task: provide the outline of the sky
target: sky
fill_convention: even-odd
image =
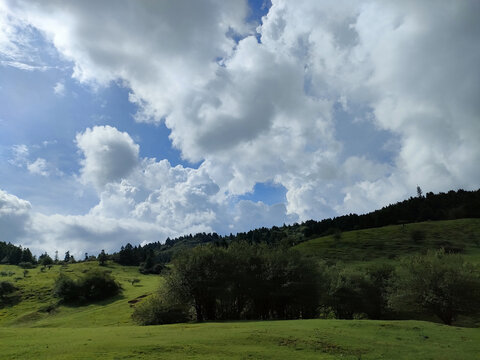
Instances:
[[[232,1],[208,0],[145,1],[127,0],[4,0],[0,2],[0,240],[23,245],[37,254],[47,251],[96,254],[102,249],[112,253],[128,242],[137,245],[196,232],[234,233],[264,226],[280,225],[353,213],[365,213],[415,195],[417,185],[425,192],[480,188],[480,45],[480,1],[309,0],[297,1],[278,0]]]

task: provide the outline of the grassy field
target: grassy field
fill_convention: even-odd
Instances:
[[[480,263],[480,219],[462,219],[458,220],[424,222],[402,225],[398,225],[347,232],[341,234],[340,240],[335,240],[333,235],[313,239],[302,243],[295,247],[300,251],[309,255],[331,261],[356,262],[366,262],[382,260],[389,261],[412,253],[423,253],[430,249],[437,249],[441,247],[449,249],[463,249],[465,255],[470,261]],[[419,241],[414,241],[411,234],[416,231],[423,233],[425,238]]]
[[[279,321],[169,325],[145,327],[128,326],[89,328],[24,328],[18,329],[0,328],[1,359],[225,359],[392,359],[439,359],[451,360],[480,359],[480,331],[476,329],[458,328],[417,321],[352,321],[330,320],[296,320],[292,321]]]
[[[7,274],[0,279],[10,281],[19,287],[21,302],[0,309],[0,359],[242,359],[480,359],[480,328],[451,327],[423,321],[310,320],[184,324],[142,327],[136,326],[131,319],[134,305],[162,286],[162,277],[157,275],[141,275],[136,267],[125,267],[110,263],[107,267],[100,267],[96,261],[63,266],[57,265],[43,271],[38,267],[30,270],[24,278],[23,269],[16,266],[0,265],[0,273]],[[296,246],[299,250],[316,257],[333,261],[337,259],[353,265],[379,261],[390,261],[410,253],[421,252],[444,245],[464,249],[465,256],[474,262],[480,263],[480,218],[463,220],[419,223],[343,233],[339,242],[328,236],[311,240]],[[72,306],[58,305],[52,294],[53,283],[61,272],[77,278],[92,267],[110,271],[123,288],[122,294],[112,299],[84,306]],[[421,230],[426,237],[417,243],[411,239],[411,231]],[[135,286],[130,281],[135,278],[140,280]]]
[[[55,265],[49,270],[41,271],[39,267],[29,270],[27,277],[23,277],[23,269],[16,266],[6,265],[0,265],[0,272],[15,272],[14,276],[0,277],[1,281],[5,280],[13,282],[20,292],[22,301],[15,305],[0,309],[0,326],[31,327],[72,327],[101,326],[134,325],[130,317],[133,310],[131,302],[141,301],[144,295],[148,295],[158,289],[161,284],[162,278],[157,275],[143,275],[139,273],[137,267],[128,267],[110,263],[107,267],[100,267],[97,262],[76,263],[66,266]],[[122,294],[112,299],[85,306],[69,306],[61,305],[48,312],[57,301],[52,295],[52,289],[55,280],[61,272],[74,277],[79,276],[86,270],[95,268],[110,271],[123,288]],[[140,279],[139,283],[132,285],[130,280],[135,278]]]

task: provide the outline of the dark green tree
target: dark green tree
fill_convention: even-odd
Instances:
[[[366,296],[369,283],[364,272],[356,269],[346,268],[339,266],[333,266],[328,269],[327,274],[327,283],[326,290],[322,295],[322,304],[333,311],[336,318],[345,319],[353,319],[354,315],[368,313],[366,311],[369,300]]]
[[[105,265],[107,260],[107,256],[104,250],[102,249],[100,254],[98,256],[99,265],[102,266],[104,266]]]
[[[478,268],[464,261],[461,255],[445,253],[444,249],[424,255],[413,256],[404,261],[399,269],[395,278],[394,289],[390,297],[390,306],[399,311],[426,311],[438,316],[446,325],[451,325],[458,315],[471,315],[479,312],[480,306],[480,274]]]
[[[421,188],[419,187],[421,186],[417,186],[416,191],[417,189],[417,196],[418,198],[422,198],[423,196],[423,192]]]
[[[51,257],[45,252],[45,253],[39,256],[38,260],[39,264],[43,265],[44,266],[52,265],[53,263],[53,261]]]

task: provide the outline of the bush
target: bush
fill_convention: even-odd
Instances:
[[[17,265],[20,267],[24,269],[31,269],[35,268],[35,265],[30,262],[21,262]]]
[[[107,298],[112,297],[120,293],[121,288],[119,284],[115,281],[114,277],[110,274],[105,272],[90,272],[85,275],[81,281],[81,287],[83,291],[83,295],[87,301],[92,301],[101,300]]]
[[[93,271],[89,271],[79,279],[75,280],[63,274],[60,275],[57,279],[54,286],[54,296],[61,298],[65,302],[86,302],[102,300],[119,294],[121,290],[121,286],[117,283],[112,275],[106,272]]]
[[[72,302],[78,299],[80,295],[79,292],[79,287],[77,283],[71,278],[63,274],[60,274],[56,281],[54,285],[53,293],[55,297],[61,298],[64,302]]]
[[[0,298],[10,294],[17,290],[17,288],[11,283],[7,281],[1,281],[0,284]]]
[[[158,263],[153,265],[154,266],[149,267],[144,263],[142,263],[139,268],[139,272],[143,274],[160,274],[165,268],[166,267],[162,264]]]
[[[10,282],[8,281],[1,281],[0,284],[0,307],[14,302],[19,299],[17,292],[18,289]]]
[[[178,323],[186,322],[190,320],[188,308],[185,305],[171,304],[159,295],[155,295],[148,298],[144,301],[136,306],[131,318],[140,325],[154,325]]]
[[[369,300],[366,295],[370,284],[364,272],[355,269],[343,268],[339,266],[332,266],[326,272],[327,282],[326,291],[323,293],[321,302],[324,307],[331,310],[334,314],[335,318],[346,319],[353,319],[356,314],[365,313],[369,303]]]
[[[411,240],[416,243],[419,243],[425,240],[426,236],[425,232],[421,230],[413,230],[412,232],[411,230],[410,236]]]
[[[472,315],[479,312],[480,306],[480,272],[478,268],[465,262],[460,255],[446,253],[444,249],[422,256],[414,256],[405,260],[397,272],[392,293],[390,297],[390,305],[397,311],[424,311],[437,315],[446,325],[451,325],[458,315]]]

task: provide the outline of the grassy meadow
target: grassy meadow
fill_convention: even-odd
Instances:
[[[60,305],[51,293],[54,282],[61,272],[74,277],[80,276],[89,269],[100,267],[96,261],[61,266],[55,265],[42,271],[40,266],[29,270],[25,277],[22,268],[10,265],[0,265],[1,281],[11,281],[19,290],[21,302],[0,308],[0,359],[243,359],[480,359],[480,329],[448,326],[422,321],[325,320],[256,321],[179,324],[141,327],[134,324],[130,317],[135,305],[162,286],[162,276],[140,274],[137,267],[128,267],[110,263],[101,269],[110,271],[123,288],[122,294],[107,300],[83,306]],[[338,242],[331,236],[310,240],[297,246],[298,250],[329,261],[339,260],[356,265],[379,261],[391,261],[404,255],[438,247],[442,244],[456,248],[462,248],[466,257],[473,262],[480,263],[480,219],[465,219],[452,221],[428,222],[348,232],[342,234]],[[425,236],[421,241],[413,241],[410,234],[415,230],[421,230]],[[140,281],[132,285],[132,278]]]
[[[455,250],[463,249],[464,256],[471,262],[480,263],[480,219],[461,219],[457,220],[435,221],[396,225],[346,232],[341,234],[339,240],[335,239],[334,235],[325,236],[306,241],[296,246],[297,250],[312,256],[334,262],[338,261],[358,263],[367,263],[373,261],[385,261],[389,262],[403,256],[415,253],[424,253],[430,249],[438,249],[442,247]],[[415,241],[411,238],[414,231],[423,233],[424,239]]]
[[[432,359],[459,360],[480,358],[480,333],[478,329],[459,328],[417,321],[317,320],[292,320],[287,321],[243,322],[192,324],[183,324],[141,327],[137,326],[110,326],[90,328],[0,328],[1,348],[2,359],[180,359],[290,359],[294,358],[309,359]]]

